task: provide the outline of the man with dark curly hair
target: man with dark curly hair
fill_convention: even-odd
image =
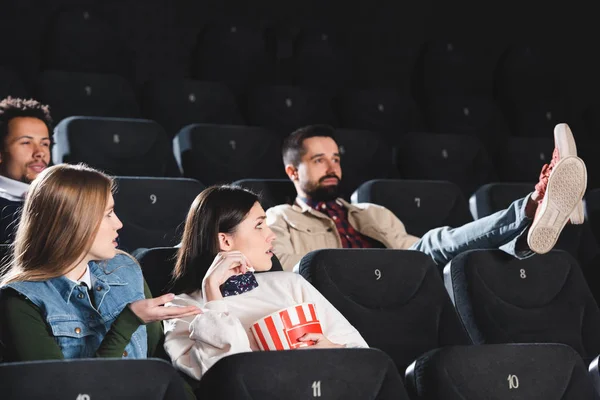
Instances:
[[[50,154],[52,122],[48,107],[32,99],[22,99],[8,97],[0,102],[0,243],[10,242],[18,219],[18,212],[23,203],[24,197],[32,180],[50,164]]]

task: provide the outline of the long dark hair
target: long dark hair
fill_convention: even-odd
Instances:
[[[233,234],[255,204],[259,199],[257,195],[248,190],[234,186],[224,185],[210,187],[201,192],[194,201],[188,213],[180,247],[178,251],[176,264],[172,273],[172,280],[171,291],[177,294],[184,293],[189,294],[201,288],[202,281],[214,258],[220,250],[218,234],[223,233]]]

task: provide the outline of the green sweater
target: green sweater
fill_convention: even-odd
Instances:
[[[3,361],[21,361],[63,359],[63,354],[42,314],[37,306],[14,290],[7,289],[2,292],[2,300],[0,304],[0,339],[4,345],[5,352]],[[133,334],[143,323],[133,312],[129,307],[125,307],[110,328],[96,353],[96,357],[107,358],[121,358],[125,349]],[[154,357],[158,351],[160,357],[164,354],[162,346],[158,347],[163,335],[161,322],[153,322],[146,325],[148,340],[148,357]],[[146,298],[152,298],[151,292],[145,282],[144,290]]]
[[[13,289],[5,289],[2,294],[0,305],[0,341],[4,348],[4,361],[0,356],[0,361],[10,362],[42,360],[64,359],[63,354],[41,312],[37,306]],[[143,322],[133,312],[129,307],[125,307],[109,329],[96,353],[97,358],[121,358],[125,349],[133,334]],[[148,357],[161,358],[170,361],[163,347],[163,331],[161,322],[146,323],[148,342]],[[196,399],[189,381],[183,376],[187,399],[192,400]],[[144,281],[144,292],[147,299],[152,298],[152,294]]]

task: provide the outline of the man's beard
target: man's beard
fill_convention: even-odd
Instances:
[[[341,180],[335,175],[328,175],[321,178],[317,184],[307,183],[303,189],[303,190],[310,199],[316,202],[326,202],[334,200],[339,197],[339,193],[340,191],[339,187]],[[334,178],[338,180],[338,184],[332,185],[322,186],[320,182],[330,178]]]
[[[27,184],[30,184],[34,181],[25,175],[23,175],[20,180],[20,182]]]

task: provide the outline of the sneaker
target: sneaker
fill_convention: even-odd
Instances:
[[[555,151],[558,150],[558,155],[559,159],[565,158],[571,156],[577,156],[577,149],[573,135],[569,126],[565,123],[555,125],[554,133]],[[570,216],[570,222],[576,225],[583,224],[584,220],[584,210],[583,203],[581,200],[575,208]],[[543,196],[543,192],[539,194]]]
[[[576,207],[581,202],[587,186],[587,172],[585,164],[580,158],[574,156],[564,157],[559,157],[559,149],[555,148],[552,161],[549,165],[544,165],[540,177],[540,181],[536,187],[538,193],[543,192],[543,197],[538,207],[532,224],[528,232],[527,241],[530,248],[534,253],[544,254],[552,250],[562,231]]]

